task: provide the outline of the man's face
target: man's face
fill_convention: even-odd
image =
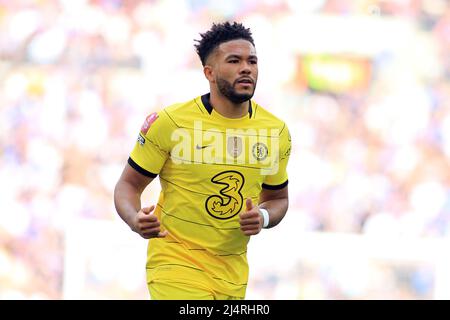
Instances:
[[[240,39],[226,42],[221,44],[211,55],[209,60],[212,71],[212,82],[215,83],[220,93],[234,103],[241,103],[251,99],[256,88],[258,73],[258,67],[255,47],[248,41]]]

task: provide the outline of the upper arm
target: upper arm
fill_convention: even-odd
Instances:
[[[171,122],[164,111],[157,113],[153,113],[147,117],[139,133],[138,138],[128,160],[128,164],[136,171],[142,175],[155,178],[159,174],[168,158],[172,146],[171,133],[173,129]]]
[[[139,133],[138,138],[133,148],[120,178],[116,185],[116,190],[120,189],[119,194],[126,192],[141,193],[150,182],[159,174],[167,159],[171,146],[170,133],[172,129],[171,124],[164,111],[157,113],[153,113],[148,116],[144,122]]]
[[[133,168],[127,163],[117,184],[117,186],[119,186],[125,184],[132,187],[132,188],[136,190],[136,192],[141,193],[145,188],[145,187],[153,181],[154,177],[150,177],[138,172],[138,171]]]
[[[288,178],[287,167],[290,155],[291,149],[291,139],[288,128],[284,125],[279,135],[279,139],[273,142],[278,142],[271,145],[271,149],[273,149],[272,153],[273,161],[273,166],[272,170],[265,178],[262,185],[263,189],[277,190],[282,189],[286,186],[288,182]]]
[[[280,189],[273,190],[271,189],[267,189],[263,188],[260,194],[259,202],[260,204],[267,201],[271,200],[282,199],[288,199],[288,187],[286,184],[286,186]]]

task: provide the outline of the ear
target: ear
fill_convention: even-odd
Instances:
[[[214,71],[212,66],[210,65],[205,65],[203,68],[203,70],[204,74],[208,81],[213,83],[215,82]]]

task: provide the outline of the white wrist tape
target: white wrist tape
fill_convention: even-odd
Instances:
[[[259,211],[263,218],[263,228],[267,228],[267,227],[269,224],[269,215],[268,210],[263,208],[259,208]]]

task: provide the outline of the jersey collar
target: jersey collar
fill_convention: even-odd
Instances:
[[[201,96],[201,100],[205,108],[208,112],[210,115],[212,112],[213,108],[210,102],[210,93],[208,93],[206,94]],[[248,107],[249,118],[253,117],[252,116],[252,107],[251,100],[249,100],[249,109]]]

